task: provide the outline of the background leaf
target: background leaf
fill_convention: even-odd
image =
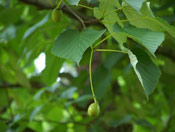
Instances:
[[[42,20],[27,30],[24,35],[23,39],[25,39],[30,35],[39,27],[40,27],[45,24],[48,20],[49,16],[47,14]]]
[[[42,78],[43,82],[44,82],[48,85],[50,86],[51,85],[55,82],[59,75],[59,72],[61,68],[64,61],[64,59],[60,58],[57,57],[52,54],[51,55],[51,50],[48,50],[47,54],[46,52],[46,67],[43,71],[42,74]]]
[[[67,0],[70,5],[77,5],[78,7],[78,3],[81,1],[79,0]]]

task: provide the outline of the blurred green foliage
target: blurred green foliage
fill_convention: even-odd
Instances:
[[[101,112],[98,117],[92,118],[87,115],[87,109],[90,103],[92,103],[92,98],[89,81],[88,67],[90,52],[89,47],[84,54],[79,66],[71,61],[56,57],[51,52],[54,43],[59,34],[70,28],[76,29],[80,29],[81,25],[77,20],[72,18],[63,11],[62,20],[58,23],[54,23],[51,18],[51,14],[52,10],[45,9],[39,10],[40,7],[36,7],[29,4],[25,4],[19,0],[0,0],[0,132],[175,132],[175,42],[173,38],[173,32],[170,31],[170,27],[164,21],[165,27],[168,33],[165,33],[165,39],[156,53],[157,58],[152,58],[153,62],[160,68],[161,74],[160,78],[154,91],[147,100],[143,89],[132,67],[127,54],[103,52],[95,52],[92,64],[92,75],[95,92],[101,108]],[[150,5],[154,15],[162,18],[175,27],[175,0],[152,0]],[[131,47],[138,42],[122,34],[119,34],[108,39],[101,47],[106,48],[121,48],[121,43],[126,41],[126,47]],[[45,68],[40,72],[39,66],[43,65],[40,61],[38,66],[35,62],[42,52],[45,57]],[[88,16],[92,15],[93,11],[79,7],[71,6],[74,10],[81,11]],[[91,6],[98,6],[96,1],[91,0],[91,3],[82,0],[80,3]],[[104,28],[100,25],[95,25],[91,24],[89,27],[102,30]],[[137,27],[146,26],[138,22],[130,22]],[[150,24],[147,28],[154,31],[158,28]],[[110,33],[112,29],[112,25],[104,23]],[[126,18],[127,14],[125,9],[125,16],[121,11],[118,17]],[[110,21],[112,16],[104,18],[104,21]],[[152,15],[145,10],[141,9],[147,15]],[[119,6],[121,1],[116,1],[117,8]],[[97,18],[99,9],[95,9],[96,12]],[[131,2],[130,8],[135,5]],[[101,3],[101,8],[104,6]],[[103,34],[108,36],[108,33]],[[76,3],[80,1],[73,1]]]

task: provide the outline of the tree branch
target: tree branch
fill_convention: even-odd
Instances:
[[[87,26],[92,24],[100,26],[103,26],[104,28],[103,24],[101,24],[99,20],[94,17],[90,16],[87,16],[78,11],[76,11],[76,12],[69,8],[71,7],[67,6],[62,2],[62,3],[59,8],[60,9],[68,16],[73,19],[79,20],[83,26],[84,27],[86,23]],[[19,0],[19,1],[24,3],[30,5],[36,6],[37,9],[42,10],[46,10],[53,9],[53,8],[48,1],[49,0]],[[53,3],[54,5],[56,4],[54,3]]]
[[[84,23],[84,20],[78,15],[67,5],[63,2],[63,3],[70,12],[79,20],[85,30],[86,27]]]

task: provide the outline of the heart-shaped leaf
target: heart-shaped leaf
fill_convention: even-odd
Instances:
[[[93,44],[98,38],[100,38],[105,31],[106,30],[99,31],[91,29],[85,29],[84,31],[80,32],[76,30],[70,29],[60,34],[56,40],[52,49],[52,53],[57,56],[63,58],[71,60],[78,63],[78,65],[83,55],[87,48]]]

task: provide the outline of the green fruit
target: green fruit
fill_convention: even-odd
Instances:
[[[61,19],[62,15],[62,11],[60,10],[54,9],[52,12],[52,20],[55,22],[59,22]]]
[[[99,115],[100,111],[100,108],[98,103],[92,103],[88,108],[88,114],[90,117],[94,117]]]

